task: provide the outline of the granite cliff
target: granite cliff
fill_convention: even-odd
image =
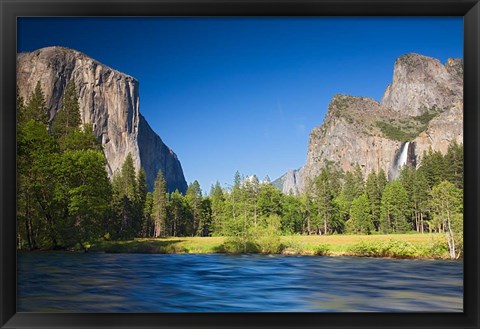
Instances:
[[[75,50],[62,47],[48,47],[31,52],[17,54],[17,82],[21,96],[27,100],[39,81],[45,96],[50,119],[54,118],[60,106],[61,98],[67,83],[73,79],[78,92],[82,123],[93,125],[94,134],[102,145],[108,164],[108,170],[110,177],[121,167],[128,153],[131,153],[136,169],[143,167],[146,172],[148,189],[152,189],[154,180],[159,170],[163,170],[169,191],[177,189],[182,192],[186,191],[187,186],[181,165],[175,153],[163,143],[161,139],[151,128],[139,111],[139,83],[135,78],[115,70]]]
[[[398,176],[398,159],[405,147],[408,163],[419,166],[424,151],[430,148],[446,153],[449,144],[453,141],[463,144],[463,61],[459,59],[448,59],[445,65],[433,58],[412,53],[399,57],[395,62],[392,82],[386,89],[381,102],[365,97],[355,97],[347,95],[335,95],[329,104],[327,113],[322,124],[314,128],[310,134],[306,163],[302,168],[288,172],[274,182],[284,192],[292,191],[296,193],[303,191],[308,182],[320,173],[326,162],[333,163],[345,171],[351,170],[356,163],[360,164],[366,176],[370,171],[383,169],[392,180]]]

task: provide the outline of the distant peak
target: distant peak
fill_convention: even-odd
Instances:
[[[20,57],[25,56],[32,55],[36,57],[42,57],[47,60],[58,59],[68,61],[72,61],[77,59],[81,59],[85,60],[90,61],[96,65],[99,65],[107,69],[115,72],[130,79],[135,80],[138,84],[138,80],[131,76],[113,68],[75,49],[70,48],[62,46],[49,46],[47,47],[41,48],[31,52],[24,52],[19,54]]]
[[[438,67],[443,65],[438,59],[415,53],[408,53],[397,58],[397,59],[394,65],[396,67],[406,67],[410,70],[414,70],[418,68],[423,68],[425,64],[430,63]]]

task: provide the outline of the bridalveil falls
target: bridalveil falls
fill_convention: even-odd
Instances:
[[[404,142],[401,146],[398,152],[396,153],[389,175],[390,180],[396,179],[399,177],[400,171],[403,166],[408,165],[416,166],[415,143],[411,142]]]

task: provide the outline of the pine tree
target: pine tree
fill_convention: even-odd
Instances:
[[[406,214],[408,222],[412,223],[412,227],[418,228],[416,221],[417,216],[415,207],[414,196],[415,184],[416,176],[416,169],[412,167],[407,165],[408,166],[403,166],[400,170],[399,180],[406,192],[408,201],[406,205],[407,210]]]
[[[302,231],[302,211],[301,198],[291,195],[282,195],[281,201],[282,205],[281,230],[287,234],[291,234]]]
[[[366,185],[366,192],[369,199],[372,216],[372,221],[376,231],[378,231],[379,224],[380,220],[380,211],[382,192],[380,189],[378,174],[373,171],[368,174]]]
[[[430,148],[428,152],[424,152],[421,163],[418,170],[422,171],[426,178],[429,185],[430,189],[435,185],[439,183],[445,179],[446,168],[444,158],[440,151],[434,151]]]
[[[136,185],[137,189],[136,194],[135,207],[137,208],[136,212],[138,215],[138,235],[144,235],[144,229],[147,220],[146,216],[145,211],[147,192],[146,173],[144,169],[140,168],[137,175],[137,183]]]
[[[25,114],[24,119],[25,121],[34,120],[42,123],[45,125],[47,125],[49,121],[49,117],[47,113],[46,100],[40,85],[40,81],[38,81],[34,90],[30,97],[25,109]]]
[[[152,197],[152,218],[154,225],[154,237],[157,238],[166,235],[167,217],[167,206],[168,202],[166,182],[164,178],[163,174],[161,170],[159,170],[156,179],[154,183],[154,189]]]
[[[332,167],[322,168],[320,175],[315,178],[314,183],[316,203],[318,213],[317,232],[319,233],[323,230],[323,234],[328,234],[332,227],[335,212],[336,212],[334,200],[340,191],[340,185],[339,172]],[[321,224],[324,227],[320,227]]]
[[[432,192],[431,207],[434,218],[434,220],[440,223],[446,235],[447,242],[449,247],[450,257],[453,259],[458,258],[462,249],[461,244],[463,237],[463,202],[462,191],[450,182],[445,180],[433,187]]]
[[[393,180],[387,184],[383,193],[381,203],[381,213],[380,230],[385,233],[401,233],[406,232],[409,228],[406,217],[408,200],[407,193],[400,182],[397,180]]]
[[[458,144],[455,140],[449,145],[447,153],[445,156],[446,179],[454,184],[458,188],[463,189],[464,182],[464,166],[463,145]]]
[[[347,232],[365,234],[370,234],[374,229],[371,212],[369,200],[367,194],[363,194],[353,200],[352,203],[350,213],[350,219],[346,224]]]
[[[113,198],[113,207],[117,215],[118,222],[116,225],[114,236],[121,239],[133,238],[140,233],[142,226],[139,217],[138,208],[137,181],[132,157],[129,152],[122,166],[120,171],[115,173],[112,180]]]
[[[151,192],[147,192],[145,200],[144,213],[144,218],[142,234],[145,237],[153,237],[155,232],[154,228],[155,228],[154,222],[152,217],[153,213],[153,193]]]
[[[170,198],[170,221],[172,228],[171,227],[173,237],[190,235],[188,234],[191,230],[190,223],[185,220],[187,216],[187,212],[185,200],[182,194],[177,190],[171,193]]]
[[[415,218],[416,227],[417,231],[423,233],[425,228],[425,220],[429,208],[428,206],[430,190],[426,177],[422,171],[417,170],[415,173],[415,178],[413,181],[413,193],[412,198],[414,206],[414,210],[416,215]]]
[[[192,219],[192,236],[196,235],[200,226],[202,225],[201,220],[201,212],[202,192],[198,181],[196,180],[188,186],[185,198],[188,205],[191,211],[192,216],[191,221]]]
[[[281,205],[281,198],[280,191],[276,188],[270,183],[262,183],[259,187],[257,204],[258,210],[258,215],[262,217],[262,220],[266,220],[270,215],[281,215],[282,208]]]
[[[61,106],[59,110],[56,114],[53,121],[51,128],[51,133],[58,138],[63,137],[70,133],[74,130],[80,127],[81,123],[80,108],[77,95],[74,81],[70,80],[65,88],[64,93],[62,97]]]
[[[16,87],[16,103],[17,119],[17,123],[20,124],[24,124],[26,121],[26,115],[25,111],[26,111],[25,103],[23,97],[20,96],[20,91],[18,85]]]
[[[222,188],[218,180],[215,185],[212,185],[210,192],[211,205],[212,213],[212,223],[211,228],[213,235],[221,235],[223,222],[225,219],[225,196]]]
[[[88,244],[103,236],[102,221],[110,203],[111,193],[111,187],[105,167],[106,160],[102,152],[91,150],[82,150],[80,151],[68,151],[62,154],[60,170],[58,174],[62,177],[62,182],[56,190],[57,194],[56,198],[63,197],[67,206],[61,222],[57,223],[57,230],[61,239],[61,245],[66,247],[73,246],[76,242],[84,249],[88,249]]]

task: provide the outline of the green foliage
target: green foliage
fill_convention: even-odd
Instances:
[[[191,210],[191,226],[192,228],[191,235],[194,236],[200,233],[199,228],[204,225],[201,223],[202,217],[202,192],[199,184],[197,180],[196,180],[189,185],[187,190],[185,199],[188,205]]]
[[[183,195],[177,190],[176,190],[170,194],[170,201],[168,209],[169,217],[170,236],[177,236],[188,235],[191,231],[191,223],[188,219],[190,215],[186,201]]]
[[[211,203],[211,223],[210,227],[212,235],[216,236],[221,235],[222,231],[222,223],[224,222],[225,218],[226,207],[225,202],[225,196],[218,180],[215,185],[211,187],[210,195]]]
[[[319,244],[321,245],[316,246],[314,250],[314,255],[322,256],[326,256],[330,255],[330,248],[328,245],[324,244]]]
[[[422,251],[412,243],[401,241],[391,240],[387,242],[374,243],[370,243],[362,241],[353,245],[349,248],[349,253],[357,256],[370,257],[381,257],[404,258],[413,258],[418,257],[422,255]]]
[[[63,96],[61,102],[61,106],[59,110],[54,118],[51,126],[51,130],[52,134],[58,138],[64,136],[68,134],[72,131],[78,128],[81,124],[80,109],[74,81],[70,80],[65,88]]]
[[[461,190],[457,188],[450,181],[443,181],[432,188],[432,197],[430,204],[433,217],[432,221],[438,226],[442,227],[445,232],[451,258],[454,259],[460,257],[462,249],[463,239],[463,195]]]
[[[375,230],[378,230],[380,221],[381,207],[381,199],[383,192],[383,190],[386,184],[386,176],[384,182],[381,174],[383,173],[379,172],[378,175],[375,171],[371,171],[367,178],[365,189],[369,200],[371,210],[372,218],[372,222]]]
[[[301,232],[302,230],[303,217],[302,208],[302,202],[301,198],[290,195],[286,195],[282,197],[282,202],[281,209],[282,207],[281,226],[281,231],[285,234],[291,234],[295,232]]]
[[[464,182],[464,164],[463,147],[454,140],[449,146],[447,153],[444,158],[445,164],[446,176],[445,178],[454,184],[458,188],[463,189]]]
[[[324,233],[325,234],[333,233],[333,227],[338,225],[336,225],[335,221],[338,217],[334,215],[337,213],[336,209],[336,205],[334,201],[335,197],[341,189],[340,180],[340,172],[332,168],[323,168],[319,176],[315,178],[313,187],[314,193],[314,201],[317,211],[317,217],[311,222],[315,228],[315,231]]]
[[[252,242],[256,244],[261,253],[267,253],[271,254],[280,252],[282,248],[281,239],[281,220],[280,216],[276,215],[270,215],[266,220],[266,224],[262,226],[258,226],[250,228],[253,232],[249,235],[253,238]]]
[[[418,170],[422,172],[426,179],[428,183],[430,189],[435,185],[446,179],[445,175],[447,172],[446,163],[444,158],[440,151],[434,151],[430,148],[428,152],[424,152],[421,163]]]
[[[361,167],[356,163],[352,172],[342,173],[331,163],[326,163],[319,176],[306,186],[306,191],[298,196],[283,194],[271,184],[268,178],[261,183],[256,176],[244,177],[237,171],[231,188],[224,190],[218,182],[213,186],[208,196],[203,196],[199,183],[195,180],[184,195],[177,191],[168,194],[163,173],[159,172],[153,193],[147,193],[145,172],[142,168],[136,172],[132,155],[128,154],[121,168],[109,182],[106,171],[106,160],[89,124],[80,129],[79,107],[74,84],[69,84],[65,90],[61,106],[49,132],[47,109],[39,83],[26,106],[17,89],[18,200],[17,217],[18,245],[20,249],[88,248],[97,241],[125,240],[137,237],[166,237],[222,235],[226,237],[223,246],[217,246],[219,251],[276,253],[302,250],[302,245],[291,242],[282,243],[282,234],[319,234],[350,233],[369,234],[379,230],[387,233],[404,232],[413,229],[423,233],[423,227],[446,234],[446,243],[437,241],[424,248],[404,242],[378,243],[372,246],[363,244],[352,247],[352,251],[361,255],[379,255],[389,257],[422,257],[426,255],[460,257],[463,251],[463,198],[463,147],[455,143],[451,144],[446,155],[431,150],[425,154],[419,169],[407,167],[402,170],[399,181],[388,182],[384,171],[370,173],[365,183]],[[143,246],[135,244],[134,249],[143,252],[191,252],[197,249],[191,246],[168,243]],[[417,125],[407,122],[389,123],[398,128],[415,129],[431,119],[432,115],[416,117]],[[322,244],[307,250],[319,255],[331,254],[330,245]],[[115,251],[130,250],[129,247],[120,247]]]
[[[414,140],[420,133],[426,129],[429,123],[439,112],[435,109],[426,110],[422,115],[410,117],[407,118],[394,120],[392,119],[386,120],[384,119],[375,121],[375,124],[381,131],[384,136],[389,139],[398,141],[402,142],[406,142]]]
[[[21,120],[21,123],[31,120],[47,125],[49,121],[49,117],[47,113],[47,110],[45,97],[40,85],[40,81],[38,81],[35,88],[28,101],[26,106],[24,108],[24,113],[20,116]]]
[[[376,125],[381,131],[384,136],[389,139],[402,142],[407,142],[413,140],[421,131],[412,130],[408,130],[404,127],[398,126],[386,121],[376,121]]]
[[[398,180],[393,180],[387,184],[383,193],[381,203],[381,213],[380,230],[385,233],[402,233],[409,230],[409,226],[407,222],[408,200],[407,192]]]
[[[85,249],[89,249],[89,242],[105,235],[104,229],[111,195],[111,188],[105,168],[106,160],[88,126],[82,131],[73,128],[61,136],[49,133],[47,129],[48,119],[44,96],[38,82],[27,105],[23,106],[17,90],[17,109],[19,113],[19,121],[17,133],[18,151],[18,204],[19,244],[20,248],[37,249],[53,249],[68,248],[78,245]],[[92,143],[80,143],[79,141],[95,141]]]
[[[144,195],[146,187],[139,184],[145,185],[142,174],[136,174],[132,156],[129,152],[122,166],[120,171],[115,173],[112,179],[113,200],[112,203],[113,221],[109,224],[113,239],[130,239],[134,237],[141,236],[142,232],[145,227],[145,223],[146,217],[144,213],[146,195]]]
[[[62,184],[57,186],[56,191],[58,198],[64,198],[63,202],[65,203],[66,207],[64,215],[58,226],[59,235],[62,237],[62,246],[71,247],[73,242],[78,243],[83,247],[86,241],[94,241],[98,239],[103,235],[99,228],[110,201],[111,193],[110,185],[105,168],[106,162],[103,153],[93,150],[87,150],[85,151],[68,151],[62,154],[61,162],[57,169],[62,178]]]
[[[346,224],[347,232],[351,233],[370,234],[374,229],[371,212],[370,204],[368,198],[367,194],[362,194],[362,195],[354,199],[351,206],[350,217]]]
[[[438,115],[438,112],[430,110],[431,111],[427,111],[422,114],[418,116],[413,117],[413,119],[417,120],[419,122],[423,125],[428,125],[428,124],[432,119]]]
[[[87,124],[81,129],[79,128],[70,130],[68,134],[60,135],[57,140],[61,150],[63,151],[70,150],[87,150],[92,149],[101,151],[102,149],[101,145],[97,140],[93,133],[93,129],[91,124]]]
[[[156,179],[154,183],[154,190],[152,196],[152,207],[151,216],[153,223],[153,237],[166,236],[167,216],[168,199],[167,196],[167,188],[165,179],[161,170],[159,170]]]
[[[258,214],[266,218],[272,215],[281,215],[281,192],[272,185],[268,183],[265,183],[260,185],[258,193],[257,206],[258,204]]]

